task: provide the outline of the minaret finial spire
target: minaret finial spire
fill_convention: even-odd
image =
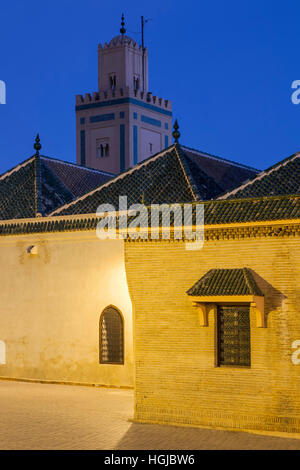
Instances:
[[[122,13],[121,21],[121,25],[120,32],[122,35],[122,36],[126,33],[125,24],[124,17],[124,13]]]
[[[39,155],[39,152],[42,146],[41,145],[40,143],[39,132],[36,136],[34,147],[34,148],[36,151],[36,155]]]
[[[174,126],[174,130],[172,134],[176,145],[177,143],[178,145],[178,141],[180,137],[180,132],[178,131],[179,127],[177,119],[176,119],[173,128]]]

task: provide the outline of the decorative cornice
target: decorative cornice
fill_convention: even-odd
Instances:
[[[259,222],[254,222],[230,224],[210,225],[204,226],[204,241],[227,240],[259,238],[275,238],[300,237],[300,219]],[[0,222],[0,237],[14,236],[28,234],[91,231],[95,231],[101,217],[81,215],[65,216],[46,217],[38,218],[9,220]],[[164,229],[163,227],[157,227],[158,236],[157,239],[151,239],[150,233],[144,233],[144,237],[134,239],[130,229],[117,231],[118,237],[128,242],[137,242],[176,241],[190,241],[183,233],[180,239],[174,237],[174,232],[181,230],[181,227],[172,227]],[[170,230],[170,240],[164,238],[165,233]],[[193,226],[184,228],[189,229],[195,231],[197,227]]]

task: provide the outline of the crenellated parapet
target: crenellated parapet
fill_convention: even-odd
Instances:
[[[139,90],[133,90],[128,87],[124,89],[122,88],[111,90],[107,90],[90,93],[86,93],[85,95],[76,95],[76,106],[78,106],[109,101],[117,99],[130,98],[138,100],[148,104],[153,105],[160,108],[165,110],[172,111],[172,104],[170,100],[165,99],[155,96],[150,92],[143,92]]]
[[[98,44],[98,49],[102,50],[125,46],[125,45],[142,52],[142,45],[139,45],[138,43],[128,36],[124,36],[120,35],[115,37],[108,43],[106,42],[102,45],[103,44]],[[144,53],[147,53],[147,48],[144,48]]]

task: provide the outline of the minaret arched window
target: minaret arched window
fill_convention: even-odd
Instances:
[[[110,147],[109,143],[104,141],[102,139],[97,141],[97,154],[98,158],[109,157],[110,153]]]
[[[134,91],[137,91],[139,88],[139,78],[135,76],[133,78]]]
[[[110,88],[113,90],[115,90],[116,86],[116,75],[117,74],[113,73],[109,75]]]
[[[105,309],[101,315],[100,320],[99,343],[100,355],[99,360],[100,364],[124,364],[124,331],[123,319],[120,312],[114,306],[110,306]]]

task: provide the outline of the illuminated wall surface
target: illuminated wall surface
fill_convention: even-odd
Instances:
[[[124,260],[124,242],[116,240],[100,241],[94,233],[43,234],[35,237],[29,236],[6,237],[0,240],[1,288],[0,340],[6,344],[6,359],[0,342],[0,376],[9,377],[122,386],[133,386],[132,317],[132,307],[127,287]],[[124,365],[106,364],[99,364],[99,323],[102,310],[112,304],[121,312],[124,319],[125,354]],[[37,254],[27,254],[27,248],[32,245],[37,246]]]
[[[244,229],[218,227],[218,231],[207,229],[203,248],[195,251],[187,251],[184,241],[137,241],[99,240],[94,231],[6,236],[0,239],[1,280],[0,351],[0,377],[109,385],[131,387],[135,381],[135,420],[145,422],[215,426],[231,428],[294,432],[300,432],[300,363],[295,344],[300,345],[300,318],[298,314],[300,271],[299,225],[296,220],[289,222],[282,232],[271,223],[248,226]],[[256,310],[250,306],[250,335],[251,363],[250,367],[217,366],[217,349],[216,312],[213,301],[208,306],[208,326],[201,326],[199,310],[193,306],[186,291],[210,269],[232,269],[246,267],[254,273],[255,281],[264,296],[264,309],[267,319],[266,327],[258,327]],[[99,364],[99,320],[104,308],[114,305],[122,314],[124,321],[124,364]],[[135,333],[133,356],[132,328]]]
[[[299,229],[291,228],[289,235],[281,237],[271,232],[267,233],[263,228],[249,229],[248,233],[231,229],[224,230],[224,234],[209,233],[203,249],[198,251],[186,251],[184,242],[155,241],[126,243],[126,257],[127,277],[135,313],[135,352],[136,368],[135,419],[144,422],[214,426],[234,428],[296,432],[300,433],[300,365],[292,346],[294,342],[300,339],[300,318],[299,314],[300,294],[300,250]],[[194,283],[212,268],[241,268],[245,266],[254,271],[255,279],[265,298],[266,328],[258,328],[254,310],[250,307],[251,367],[218,367],[216,363],[217,347],[216,314],[212,304],[209,310],[207,327],[200,326],[199,311],[193,306],[186,292]]]

